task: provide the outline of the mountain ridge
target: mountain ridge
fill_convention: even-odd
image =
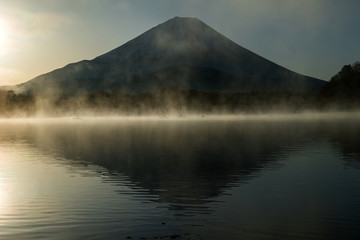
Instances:
[[[317,90],[325,81],[298,74],[266,59],[237,44],[196,18],[187,18],[175,17],[148,30],[142,34],[120,46],[91,60],[84,60],[66,65],[66,66],[38,76],[27,82],[17,85],[13,89],[16,93],[37,94],[71,94],[85,92],[108,91],[119,91],[131,93],[152,91],[163,88],[174,87],[204,91],[228,91],[232,92],[255,91],[288,91],[303,92]],[[207,81],[211,72],[215,72],[219,76],[225,76],[217,78],[219,88],[209,87],[211,81]]]

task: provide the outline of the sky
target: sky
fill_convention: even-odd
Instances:
[[[190,0],[10,0],[0,0],[0,85],[11,85],[27,81],[39,75],[84,59],[92,59],[121,45],[141,34],[147,30],[175,16],[188,17],[196,17],[238,44],[263,57],[296,72],[321,79],[328,80],[340,70],[343,65],[360,61],[360,0],[354,0]]]

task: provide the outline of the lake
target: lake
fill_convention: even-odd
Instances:
[[[101,118],[0,120],[0,239],[87,239],[293,239],[360,239],[360,116],[354,115],[313,117],[310,113],[307,117],[295,116],[230,117],[138,118]]]

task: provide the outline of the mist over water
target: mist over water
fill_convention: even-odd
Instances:
[[[92,60],[81,61],[39,76],[28,82],[16,86],[0,88],[0,240],[23,239],[200,239],[358,239],[360,235],[360,151],[358,145],[360,138],[360,111],[356,89],[344,81],[344,87],[335,87],[320,80],[294,73],[255,54],[231,41],[197,19],[176,17],[150,30],[121,46]],[[336,89],[340,89],[342,93],[333,98]]]
[[[316,115],[308,114],[301,117],[292,115],[265,115],[194,117],[178,118],[142,117],[20,119],[0,121],[0,239],[153,239],[158,238],[171,239],[357,239],[360,233],[360,174],[360,152],[358,146],[360,134],[359,116],[341,115]]]

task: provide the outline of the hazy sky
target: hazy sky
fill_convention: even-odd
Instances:
[[[19,83],[72,62],[93,58],[123,44],[147,30],[175,16],[196,17],[242,46],[278,64],[297,72],[326,80],[339,71],[342,66],[360,60],[360,0],[206,0],[0,0],[0,85]]]

